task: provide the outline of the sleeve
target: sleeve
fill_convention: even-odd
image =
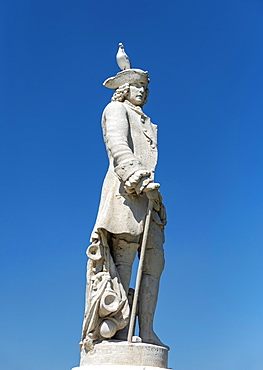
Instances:
[[[120,180],[126,181],[130,176],[138,170],[142,170],[145,169],[137,158],[135,157],[129,144],[129,138],[130,132],[129,121],[127,111],[123,103],[119,102],[111,102],[105,109],[103,115],[103,121],[102,123],[104,134],[105,143],[108,151],[110,152],[113,158],[114,162],[114,170]]]

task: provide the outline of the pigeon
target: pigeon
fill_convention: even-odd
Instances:
[[[131,67],[130,60],[127,54],[125,53],[123,44],[121,43],[118,44],[119,48],[116,56],[116,60],[118,65],[121,70],[130,69]]]

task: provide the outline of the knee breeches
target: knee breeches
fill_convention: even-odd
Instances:
[[[146,274],[160,277],[164,267],[164,256],[163,243],[164,239],[163,228],[156,224],[155,222],[151,221],[148,234],[144,264],[143,265],[143,273]],[[133,236],[129,234],[123,234],[113,234],[111,240],[111,253],[116,266],[118,269],[118,266],[126,266],[130,271],[137,251],[140,258],[140,247],[142,235],[137,236]]]

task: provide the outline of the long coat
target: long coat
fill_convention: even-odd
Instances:
[[[99,209],[97,218],[92,235],[92,239],[96,237],[98,230],[102,228],[113,234],[128,233],[132,235],[138,235],[142,233],[143,229],[143,225],[147,209],[148,200],[145,194],[135,195],[127,194],[124,189],[124,183],[135,171],[144,169],[150,171],[153,179],[155,169],[157,162],[157,125],[151,123],[150,118],[145,115],[142,111],[129,103],[115,102],[111,102],[106,107],[102,116],[102,126],[105,143],[109,160],[109,167],[103,184]]]

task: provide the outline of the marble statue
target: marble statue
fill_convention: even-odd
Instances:
[[[157,301],[160,277],[164,266],[164,227],[166,223],[166,214],[159,189],[159,184],[155,183],[154,174],[157,161],[157,127],[143,111],[143,106],[147,103],[149,78],[148,72],[140,69],[131,69],[128,57],[124,60],[120,50],[117,56],[117,62],[122,70],[116,76],[108,78],[104,83],[105,87],[114,90],[111,101],[104,110],[102,117],[102,125],[104,140],[109,160],[109,167],[103,184],[99,209],[96,222],[91,237],[91,244],[87,250],[88,257],[86,299],[86,304],[80,348],[86,353],[92,352],[97,344],[107,341],[127,341],[132,302],[135,294],[133,289],[129,288],[133,262],[137,253],[140,258],[143,235],[145,234],[145,252],[138,295],[138,303],[136,310],[139,326],[139,336],[136,341],[165,347],[153,330],[153,322],[155,309]],[[146,230],[146,215],[150,200],[152,205],[149,222]],[[120,48],[124,52],[123,45],[119,44]]]

